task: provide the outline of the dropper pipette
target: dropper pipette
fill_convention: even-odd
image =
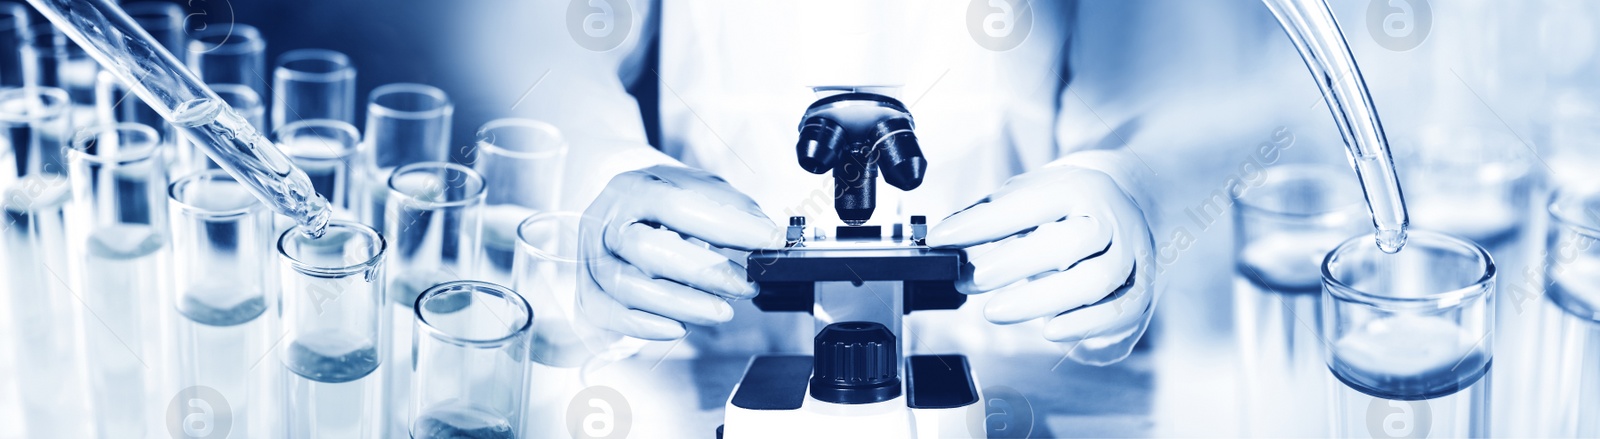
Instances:
[[[1377,245],[1386,253],[1397,253],[1405,243],[1408,215],[1383,128],[1361,73],[1330,9],[1324,0],[1263,0],[1290,37],[1320,89],[1346,144],[1348,156],[1362,186],[1377,233]]]
[[[278,213],[294,219],[301,227],[301,231],[315,237],[320,236],[331,215],[327,202],[315,192],[307,175],[297,167],[270,141],[241,117],[110,0],[27,0],[43,15],[167,121],[185,132],[209,157],[246,186],[261,201]]]

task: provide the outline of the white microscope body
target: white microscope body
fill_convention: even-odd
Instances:
[[[726,439],[805,437],[936,438],[986,438],[983,398],[964,355],[904,355],[901,316],[909,311],[958,308],[966,298],[953,288],[966,255],[958,250],[929,248],[922,243],[927,228],[922,216],[912,217],[908,229],[896,223],[888,234],[883,227],[865,224],[876,207],[877,177],[907,192],[919,186],[928,165],[915,138],[910,111],[894,97],[903,83],[905,9],[916,6],[905,0],[813,0],[802,3],[800,17],[805,26],[801,78],[820,97],[802,116],[797,153],[801,168],[816,174],[832,173],[835,185],[835,209],[846,225],[808,240],[804,217],[792,217],[786,247],[753,252],[747,267],[750,278],[762,286],[754,304],[768,312],[808,312],[817,317],[813,355],[763,355],[753,358],[726,404],[725,423],[718,436]]]

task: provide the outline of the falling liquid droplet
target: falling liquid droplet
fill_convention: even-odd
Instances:
[[[1379,249],[1386,253],[1393,254],[1398,252],[1405,245],[1407,236],[1404,229],[1396,230],[1379,230],[1376,234],[1376,241]]]

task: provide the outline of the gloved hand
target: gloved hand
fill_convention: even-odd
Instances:
[[[673,340],[687,334],[683,323],[707,325],[730,321],[733,311],[729,301],[753,297],[758,292],[742,265],[703,244],[743,251],[783,246],[783,230],[762,213],[755,202],[718,177],[700,170],[674,166],[656,166],[617,175],[587,208],[580,226],[580,272],[576,306],[578,314],[600,328],[647,340]]]
[[[992,322],[1008,325],[1046,317],[1045,338],[1067,344],[1068,356],[1084,364],[1108,364],[1125,358],[1144,331],[1153,309],[1153,238],[1141,209],[1113,178],[1101,171],[1075,166],[1052,166],[1014,177],[988,198],[947,218],[930,230],[925,242],[930,246],[968,248],[968,262],[956,287],[966,294],[994,292],[983,313]]]

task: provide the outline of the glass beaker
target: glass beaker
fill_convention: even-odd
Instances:
[[[403,166],[393,172],[388,181],[385,236],[393,248],[388,279],[389,305],[388,330],[392,359],[398,364],[411,364],[411,327],[416,313],[411,307],[423,292],[440,283],[473,278],[476,272],[481,232],[481,211],[485,195],[484,179],[466,166],[441,162],[425,162]],[[392,436],[407,430],[405,422],[409,408],[410,369],[397,368],[389,372],[387,392]]]
[[[489,188],[484,213],[484,279],[497,282],[510,282],[518,225],[534,213],[559,210],[559,198],[568,146],[557,128],[547,123],[528,119],[506,118],[492,121],[479,128],[473,166],[484,178]]]
[[[383,326],[385,240],[379,233],[361,224],[335,220],[330,222],[321,238],[313,238],[301,232],[299,227],[284,232],[278,239],[281,279],[284,335],[278,355],[285,369],[283,411],[288,438],[381,438],[386,413],[382,395],[384,370],[379,367],[387,361]]]
[[[363,177],[361,189],[360,216],[363,222],[382,232],[385,224],[384,213],[388,191],[387,183],[392,172],[398,167],[416,163],[448,161],[448,144],[453,106],[447,94],[437,88],[422,84],[401,83],[379,86],[370,93],[364,139],[359,151]]]
[[[532,338],[533,312],[525,300],[509,289],[490,283],[475,281],[454,281],[437,285],[424,292],[415,302],[413,378],[410,382],[413,396],[408,419],[411,438],[515,438],[522,425],[528,378],[528,351]]]
[[[277,400],[274,363],[267,360],[276,335],[277,273],[270,262],[273,245],[273,214],[246,189],[223,170],[197,172],[172,183],[167,190],[172,219],[176,304],[177,309],[175,350],[177,354],[180,398],[186,401],[209,401],[197,386],[214,390],[232,407],[228,431],[247,437],[265,436],[269,428],[277,423],[270,404],[249,402]]]
[[[1323,336],[1327,345],[1326,360],[1330,371],[1341,384],[1334,385],[1335,437],[1483,437],[1488,435],[1491,377],[1487,375],[1492,364],[1496,267],[1489,253],[1474,243],[1442,233],[1414,229],[1405,248],[1394,254],[1383,253],[1366,234],[1349,239],[1328,254],[1322,266],[1323,298]]]
[[[1532,412],[1541,414],[1543,421],[1534,426],[1540,430],[1515,432],[1530,437],[1600,437],[1600,417],[1594,416],[1600,408],[1600,244],[1600,189],[1589,187],[1558,190],[1548,208],[1550,219],[1544,270],[1547,299],[1540,305],[1546,309],[1538,317],[1538,352],[1534,371],[1536,395]]]
[[[1319,336],[1321,317],[1321,260],[1342,241],[1369,228],[1358,184],[1346,168],[1316,165],[1285,165],[1266,168],[1261,185],[1247,190],[1233,205],[1234,237],[1234,305],[1243,381],[1243,434],[1254,437],[1327,437],[1327,379],[1323,366],[1323,344]]]
[[[354,123],[354,114],[357,71],[346,54],[326,49],[295,49],[279,55],[274,72],[272,126],[280,129],[288,124],[302,120],[326,119]]]
[[[72,199],[67,208],[68,248],[75,286],[85,310],[84,329],[85,347],[91,360],[88,368],[101,437],[121,437],[140,434],[165,435],[163,410],[174,394],[169,387],[175,372],[170,363],[173,312],[166,173],[156,130],[146,125],[125,123],[102,126],[76,134],[68,154]]]

